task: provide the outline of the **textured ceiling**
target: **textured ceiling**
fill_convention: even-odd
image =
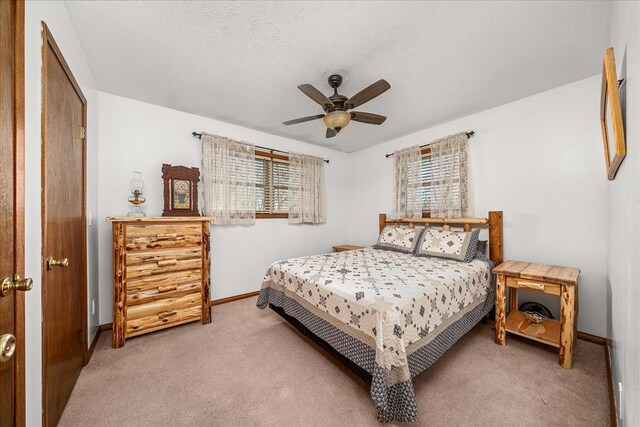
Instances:
[[[607,2],[231,2],[154,2],[68,1],[66,5],[98,85],[103,91],[349,152],[373,145],[437,124],[544,91],[600,72],[602,54],[608,43],[610,6]],[[281,121],[323,112],[295,86],[309,82],[328,95],[331,91],[325,79],[336,70],[346,77],[339,93],[349,96],[382,77],[389,81],[392,89],[357,110],[389,116],[381,127],[353,122],[336,138],[325,140],[322,120],[285,127]]]

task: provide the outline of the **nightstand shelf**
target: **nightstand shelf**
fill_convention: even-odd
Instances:
[[[560,321],[553,319],[544,319],[542,323],[538,324],[534,324],[528,320],[523,312],[516,310],[507,315],[505,324],[505,328],[507,332],[515,334],[556,347],[560,347]]]

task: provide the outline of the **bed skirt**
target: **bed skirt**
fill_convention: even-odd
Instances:
[[[280,308],[289,316],[294,318],[312,333],[328,344],[339,353],[371,375],[370,394],[376,405],[378,420],[382,422],[417,422],[418,414],[413,385],[411,380],[401,382],[388,386],[386,382],[384,369],[376,363],[376,350],[303,307],[298,301],[285,295],[285,292],[269,287],[263,287],[257,301],[257,306],[262,309],[270,305]],[[451,317],[448,321],[414,344],[415,350],[408,354],[408,360],[411,377],[414,377],[438,360],[449,348],[470,330],[492,310],[495,300],[495,287],[492,279],[485,301],[480,301],[469,310],[463,311]]]

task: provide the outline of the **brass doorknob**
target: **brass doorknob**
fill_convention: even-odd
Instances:
[[[54,267],[58,266],[63,268],[68,266],[69,262],[68,258],[54,259],[56,258],[50,257],[46,260],[47,265],[47,269],[50,270]]]
[[[32,289],[33,282],[31,278],[27,278],[21,279],[17,274],[12,278],[7,277],[2,280],[0,287],[0,296],[5,296],[9,294],[12,290],[21,291],[28,291]]]
[[[5,334],[0,337],[0,363],[6,362],[10,360],[14,354],[16,349],[16,340],[14,335],[10,334]]]

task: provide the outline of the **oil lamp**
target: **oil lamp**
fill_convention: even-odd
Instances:
[[[130,189],[132,194],[129,196],[128,201],[133,205],[133,209],[126,215],[129,217],[146,217],[146,214],[142,211],[141,206],[146,200],[142,195],[142,191],[144,188],[144,182],[139,171],[134,171],[133,176],[129,183]]]

